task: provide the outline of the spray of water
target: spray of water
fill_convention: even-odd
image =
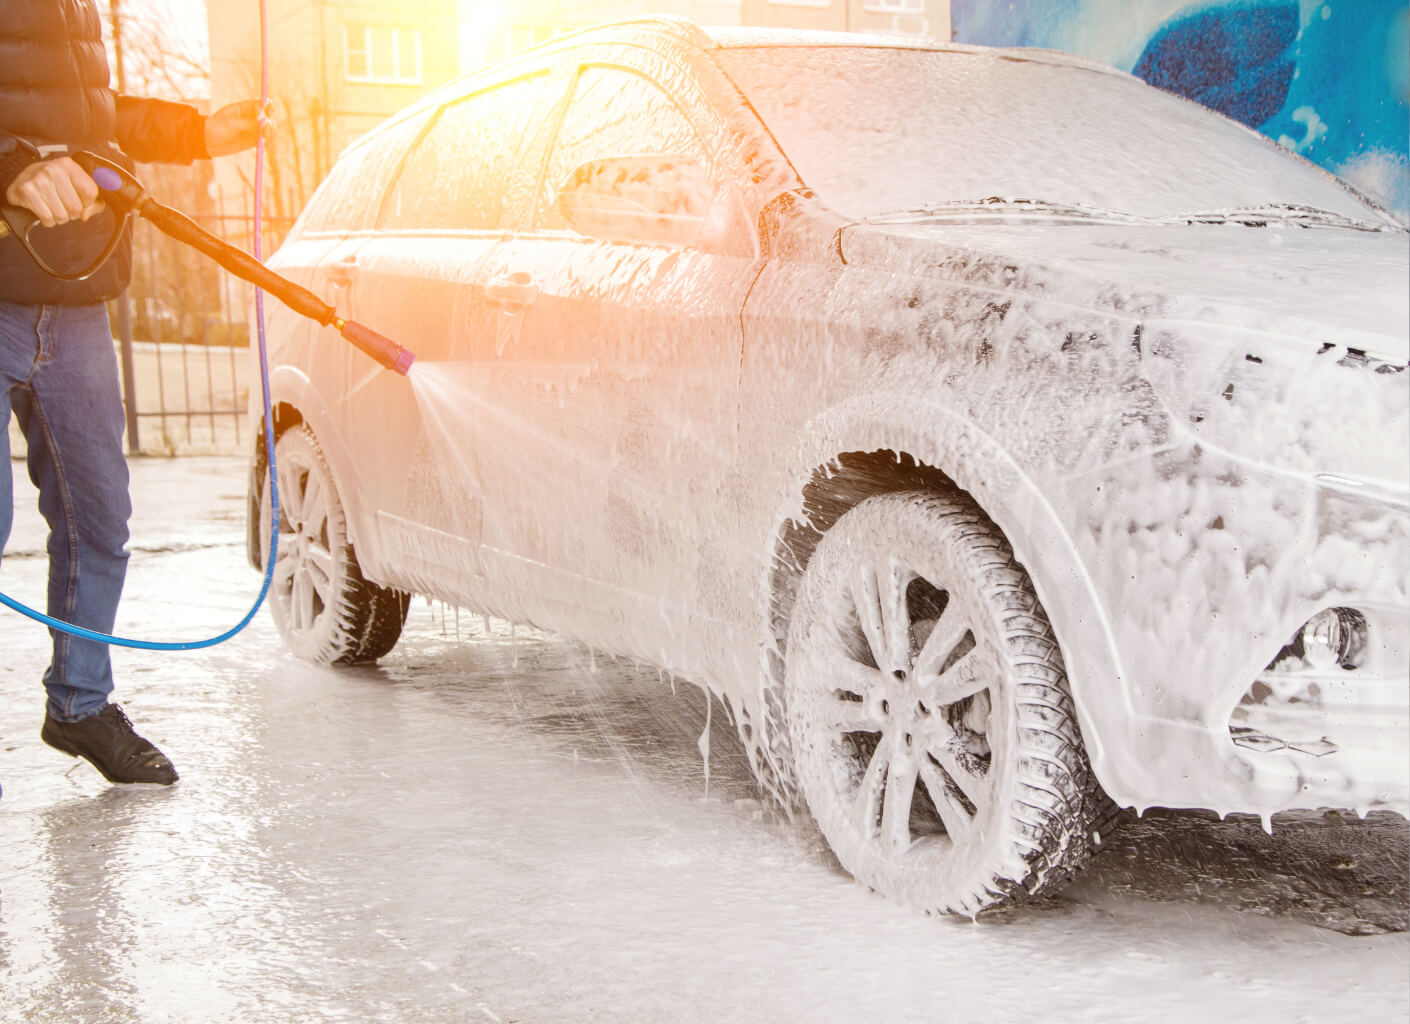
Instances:
[[[641,549],[659,548],[663,536],[672,544],[699,544],[690,523],[671,516],[678,481],[658,479],[636,469],[631,444],[688,444],[691,439],[646,437],[620,405],[610,405],[592,388],[576,389],[591,368],[544,383],[541,368],[500,359],[491,364],[419,360],[407,375],[419,412],[422,435],[416,445],[412,474],[431,479],[440,507],[413,509],[415,519],[450,526],[472,545],[483,544],[590,577],[617,554],[610,549],[611,538],[631,540],[633,530],[651,530],[654,538]],[[657,637],[653,659],[674,685],[677,674],[692,677],[671,651],[676,645],[658,636],[689,622],[693,597],[690,584],[639,560],[635,577],[622,586],[624,602],[639,599]],[[610,653],[631,654],[630,644],[594,629],[592,601],[587,599],[581,622],[572,611],[552,623],[555,629]],[[604,686],[594,670],[596,654],[592,647],[577,686],[594,695]],[[493,597],[511,584],[496,579],[477,611],[507,615]],[[484,500],[493,509],[484,520],[457,505]],[[708,715],[700,746],[707,787],[709,783]],[[563,504],[568,482],[580,489],[581,506]],[[584,424],[584,433],[576,434],[560,424]],[[598,575],[596,584],[616,582]]]

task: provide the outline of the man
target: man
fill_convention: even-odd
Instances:
[[[126,238],[99,272],[84,281],[62,281],[45,273],[12,235],[0,240],[0,382],[28,442],[28,471],[39,492],[39,506],[49,526],[48,612],[53,617],[101,632],[112,632],[126,567],[127,522],[131,509],[121,437],[124,423],[115,355],[104,301],[121,293],[130,276],[131,248]],[[69,232],[79,249],[94,248],[84,234],[112,230],[91,217],[102,208],[96,183],[64,152],[91,151],[130,167],[131,160],[185,163],[252,147],[262,124],[256,103],[230,104],[206,118],[185,104],[115,95],[111,88],[101,18],[93,0],[0,0],[0,196],[5,204],[30,209],[46,229]],[[48,700],[41,738],[57,750],[89,760],[109,781],[172,784],[179,777],[168,758],[139,735],[118,706],[107,702],[114,682],[107,646],[53,631],[53,659],[43,678]],[[9,535],[13,512],[7,408],[0,444],[0,548]]]

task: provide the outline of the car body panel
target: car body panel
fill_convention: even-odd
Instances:
[[[802,571],[786,541],[818,512],[807,500],[850,455],[880,453],[929,468],[974,497],[1009,539],[1030,575],[1062,645],[1085,743],[1099,781],[1119,803],[1271,812],[1299,806],[1410,807],[1406,760],[1410,537],[1410,397],[1405,369],[1410,265],[1403,230],[1281,222],[1157,223],[1011,209],[945,211],[931,223],[854,223],[812,193],[709,52],[714,43],[697,31],[649,23],[595,31],[554,44],[497,73],[505,83],[536,69],[563,77],[529,127],[506,187],[514,199],[504,220],[482,230],[395,231],[363,227],[316,254],[296,236],[278,262],[326,265],[353,253],[359,272],[346,297],[353,313],[419,353],[411,381],[383,373],[326,333],[278,321],[279,394],[328,408],[330,462],[341,466],[358,553],[368,578],[565,632],[599,648],[644,659],[723,695],[757,764],[789,789],[790,756],[777,719],[789,583]],[[729,228],[697,248],[617,242],[573,232],[555,215],[556,153],[579,86],[606,68],[641,77],[666,91],[702,145]],[[1329,607],[1365,608],[1377,646],[1350,683],[1303,667],[1280,679],[1267,674],[1301,624]],[[1298,701],[1338,736],[1256,748],[1235,742],[1234,718],[1282,721]],[[964,49],[964,60],[1035,60],[1089,74],[1083,61]],[[489,72],[418,106],[423,116],[496,80]],[[1251,697],[1256,683],[1304,695],[1270,709]]]
[[[1094,770],[1111,795],[1125,804],[1270,811],[1306,797],[1297,772],[1256,771],[1230,741],[1227,722],[1240,697],[1293,633],[1318,610],[1345,602],[1405,608],[1410,529],[1404,506],[1410,454],[1410,399],[1403,372],[1380,373],[1324,339],[1337,336],[1385,353],[1404,345],[1393,329],[1404,308],[1404,258],[1377,278],[1374,243],[1364,279],[1328,260],[1327,278],[1343,277],[1351,302],[1366,296],[1349,332],[1292,317],[1298,336],[1270,330],[1267,312],[1236,303],[1232,264],[1218,284],[1220,300],[1193,299],[1123,268],[1084,265],[1084,235],[1141,245],[1143,228],[1028,227],[1007,253],[991,242],[1004,229],[944,227],[924,231],[928,244],[826,268],[770,267],[762,276],[747,312],[745,381],[770,381],[776,363],[787,362],[796,403],[777,403],[771,391],[746,388],[744,435],[770,437],[749,420],[787,419],[775,427],[811,438],[792,467],[760,451],[764,479],[788,479],[781,518],[800,515],[801,478],[831,452],[893,450],[933,464],[975,497],[1007,535],[1029,572],[1061,639]],[[1318,799],[1369,807],[1403,799],[1403,770],[1361,773],[1343,756],[1339,773],[1318,786]],[[1213,353],[1199,408],[1168,409],[1153,376],[1171,393],[1166,365],[1199,366],[1189,350]],[[1390,495],[1353,514],[1317,477],[1333,470],[1355,480],[1384,481]],[[1388,750],[1403,742],[1407,720],[1392,694],[1383,727]],[[1254,235],[1274,255],[1314,232],[1293,229],[1294,237]],[[813,370],[776,348],[778,338],[815,354]],[[1072,236],[1075,261],[1042,240],[1059,231]],[[1287,264],[1309,276],[1316,268],[1311,246]],[[1364,540],[1349,560],[1345,538],[1349,515]],[[1192,636],[1200,640],[1177,660],[1151,659],[1150,651],[1184,649]],[[1243,249],[1255,271],[1238,278],[1245,286],[1268,266]],[[1241,448],[1238,456],[1212,447],[1218,433]],[[842,255],[860,256],[849,229],[843,231]],[[808,318],[770,316],[769,309],[809,310]],[[888,319],[851,314],[861,307],[891,311]],[[1170,311],[1202,315],[1203,321],[1162,319]],[[1234,329],[1241,313],[1263,330]]]
[[[1283,335],[1302,352],[1301,339],[1357,348],[1399,365],[1410,360],[1404,325],[1410,321],[1410,279],[1407,274],[1405,237],[1399,233],[1308,228],[1270,223],[1266,228],[1240,224],[1148,225],[1137,223],[1089,226],[1080,220],[1056,225],[1030,222],[1006,223],[1002,209],[983,217],[907,225],[854,225],[842,232],[841,250],[848,265],[873,265],[933,277],[951,277],[948,267],[973,280],[972,267],[994,268],[989,283],[1004,292],[1045,294],[1082,308],[1118,312],[1143,321],[1166,320],[1245,328],[1271,340]],[[1015,228],[1022,228],[1022,248],[1014,245]]]

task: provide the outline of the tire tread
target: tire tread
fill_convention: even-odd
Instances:
[[[288,448],[308,446],[303,453],[329,484],[330,515],[335,513],[342,521],[343,544],[341,552],[343,579],[337,583],[338,590],[329,611],[336,619],[327,637],[308,659],[318,664],[353,665],[372,662],[388,653],[399,639],[409,605],[409,594],[371,582],[364,577],[352,543],[347,537],[345,512],[325,456],[315,434],[307,424],[297,423],[282,433],[275,445],[277,457],[281,441]],[[268,483],[261,491],[260,511],[267,520]]]

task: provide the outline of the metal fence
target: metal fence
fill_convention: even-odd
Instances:
[[[122,378],[127,425],[126,442],[129,455],[236,454],[247,450],[249,441],[248,398],[258,370],[250,346],[253,287],[229,275],[201,254],[164,236],[147,222],[135,221],[133,231],[133,277],[126,295],[108,306]],[[252,231],[251,217],[208,215],[193,218],[210,232],[248,250]],[[291,225],[288,219],[264,218],[262,251],[271,253]],[[12,451],[17,458],[25,452],[23,440],[13,419],[10,426]]]

